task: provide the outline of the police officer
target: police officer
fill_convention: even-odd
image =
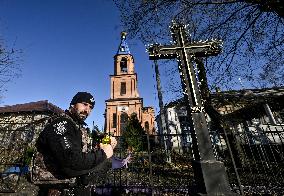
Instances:
[[[70,104],[69,110],[66,110],[64,114],[54,118],[52,118],[41,133],[37,141],[37,149],[45,158],[43,159],[53,163],[45,163],[53,165],[52,172],[55,176],[60,176],[60,178],[67,178],[77,177],[77,184],[74,195],[90,195],[90,187],[88,184],[88,175],[94,171],[98,165],[102,165],[108,159],[113,156],[113,149],[116,145],[117,141],[112,136],[111,140],[111,144],[100,144],[98,149],[94,149],[92,150],[88,148],[87,139],[87,132],[85,128],[86,124],[84,122],[91,112],[95,104],[93,96],[87,92],[78,92],[73,98]]]

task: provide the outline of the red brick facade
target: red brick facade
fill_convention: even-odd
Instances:
[[[137,87],[137,75],[134,69],[134,61],[133,57],[130,53],[126,54],[118,52],[114,59],[114,75],[110,75],[111,85],[110,99],[106,100],[105,119],[105,128],[106,132],[110,132],[117,136],[120,136],[125,126],[126,126],[128,117],[133,113],[136,113],[138,118],[145,130],[152,134],[154,130],[154,119],[155,119],[153,107],[143,107],[143,98],[140,98]]]

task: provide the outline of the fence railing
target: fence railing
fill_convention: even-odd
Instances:
[[[216,157],[220,160],[224,162],[227,169],[228,177],[233,189],[239,190],[242,189],[245,194],[259,194],[284,195],[284,163],[284,124],[270,125],[272,124],[252,124],[248,122],[244,122],[239,124],[231,124],[231,126],[226,129],[226,135],[222,130],[212,131],[212,140],[215,145],[214,146]],[[231,148],[227,148],[229,144]],[[237,176],[240,180],[238,181]]]
[[[244,195],[261,194],[284,195],[284,124],[268,125],[253,124],[245,122],[240,124],[232,124],[224,130],[216,130],[212,129],[210,133],[216,158],[225,164],[232,190],[240,194],[242,188]],[[191,146],[190,133],[184,133],[182,134],[152,135],[147,138],[147,135],[141,136],[141,141],[145,141],[139,152],[134,150],[131,162],[127,168],[108,170],[108,175],[99,172],[94,175],[93,183],[96,184],[96,193],[103,193],[137,193],[141,192],[161,195],[166,193],[178,195],[184,195],[196,192],[193,169],[191,164],[193,159]],[[25,166],[24,157],[34,140],[31,137],[32,133],[30,129],[19,129],[15,130],[0,128],[0,169],[1,179],[0,192],[12,192],[16,190],[21,173],[11,169],[13,167],[17,167],[24,172]],[[115,155],[119,158],[126,158],[129,149],[120,142],[115,151]],[[164,138],[170,141],[170,146],[165,149]],[[117,137],[117,141],[121,141],[121,137]]]

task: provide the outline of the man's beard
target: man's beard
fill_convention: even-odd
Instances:
[[[73,108],[73,110],[71,110],[71,111],[76,118],[81,121],[84,122],[88,116],[89,115],[85,112],[84,111],[80,112],[77,110]]]
[[[81,112],[77,111],[76,113],[79,119],[83,121],[85,121],[88,116],[89,115],[85,112]]]

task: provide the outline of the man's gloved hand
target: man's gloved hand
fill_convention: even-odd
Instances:
[[[116,147],[117,143],[117,141],[115,137],[110,137],[111,142],[110,143],[113,149]]]
[[[109,144],[104,144],[100,143],[99,145],[100,147],[105,153],[108,159],[109,158],[113,156],[113,149],[111,145]]]

